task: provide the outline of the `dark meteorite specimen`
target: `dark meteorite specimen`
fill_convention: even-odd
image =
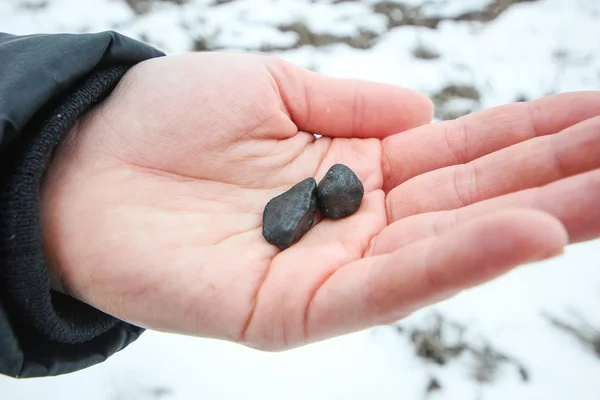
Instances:
[[[361,182],[353,171],[348,167],[342,164],[334,164],[328,171],[322,180],[318,183],[318,200],[320,209],[324,217],[334,219],[339,219],[353,214],[359,209],[364,195],[364,188]]]
[[[317,208],[317,184],[314,178],[308,178],[293,186],[287,191],[275,197],[268,202],[264,209],[262,234],[267,241],[282,250],[286,249],[299,240],[313,226]]]

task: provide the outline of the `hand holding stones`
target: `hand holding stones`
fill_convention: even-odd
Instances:
[[[328,171],[318,185],[314,178],[308,178],[295,185],[287,191],[271,199],[264,208],[262,236],[270,243],[283,250],[296,243],[313,226],[318,206],[324,218],[338,219],[353,215],[360,207],[364,193],[364,187],[354,172],[348,167],[342,164],[335,164]]]

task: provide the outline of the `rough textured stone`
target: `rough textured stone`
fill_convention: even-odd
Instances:
[[[334,219],[339,219],[354,214],[360,207],[364,193],[364,188],[361,182],[354,172],[348,166],[341,164],[334,164],[328,171],[322,180],[318,183],[318,200],[320,209],[324,217]]]
[[[314,178],[308,178],[293,186],[287,191],[275,197],[268,202],[264,209],[262,234],[267,241],[282,250],[286,249],[298,241],[313,226],[317,208],[317,184]]]

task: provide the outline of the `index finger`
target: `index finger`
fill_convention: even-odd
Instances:
[[[592,117],[600,115],[600,91],[589,91],[558,94],[530,102],[510,104],[471,114],[452,121],[446,121],[416,128],[410,131],[388,137],[383,142],[383,161],[384,187],[386,191],[415,176],[437,169],[454,165],[464,164],[491,153],[535,137],[553,134]]]

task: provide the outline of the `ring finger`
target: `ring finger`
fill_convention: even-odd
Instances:
[[[597,199],[600,198],[600,169],[557,181],[542,187],[524,190],[484,201],[455,210],[439,211],[410,216],[395,222],[383,229],[371,242],[367,255],[377,255],[389,253],[414,242],[431,237],[442,235],[471,220],[508,208],[523,208],[534,209],[548,213],[560,220],[568,232],[570,243],[582,242],[600,237],[600,210]]]

